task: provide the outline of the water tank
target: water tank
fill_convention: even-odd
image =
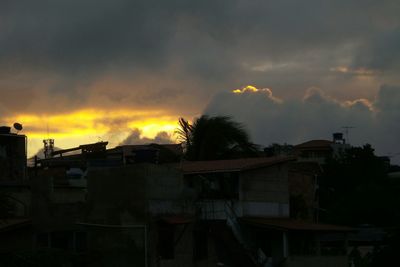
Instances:
[[[337,132],[338,133],[333,133],[333,142],[336,143],[343,143],[343,144],[345,143],[345,139],[343,137],[343,133]]]
[[[11,128],[12,127],[4,126],[0,126],[0,134],[10,134]]]

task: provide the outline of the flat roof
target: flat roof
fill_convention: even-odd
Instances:
[[[26,135],[13,133],[0,133],[0,137],[4,137],[3,136],[7,137],[11,137],[24,138],[26,137]]]

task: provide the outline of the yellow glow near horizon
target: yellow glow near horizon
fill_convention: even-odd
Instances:
[[[23,123],[24,129],[21,133],[28,135],[28,154],[31,156],[42,147],[42,139],[51,138],[55,139],[56,147],[67,148],[73,146],[91,142],[106,141],[110,141],[110,145],[116,145],[125,138],[135,129],[141,130],[141,137],[154,138],[159,132],[164,131],[172,136],[178,125],[178,116],[171,115],[161,110],[113,110],[89,109],[85,109],[67,113],[51,115],[23,114],[5,118],[3,122],[10,126],[15,122]],[[105,140],[111,136],[118,136],[118,140]]]

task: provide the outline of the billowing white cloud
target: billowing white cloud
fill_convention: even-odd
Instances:
[[[384,85],[380,87],[378,94],[374,100],[360,99],[342,101],[331,97],[318,88],[309,88],[302,99],[295,99],[285,100],[274,97],[271,89],[258,89],[254,87],[248,87],[228,92],[219,93],[211,101],[205,110],[207,115],[226,115],[230,116],[246,125],[256,143],[266,145],[277,142],[295,144],[312,139],[331,139],[332,133],[337,132],[345,132],[345,126],[355,127],[349,130],[349,141],[354,145],[361,145],[369,142],[377,149],[378,153],[390,155],[400,152],[400,145],[397,140],[400,135],[400,87]]]
[[[157,135],[153,138],[142,137],[142,132],[138,129],[133,129],[130,135],[119,144],[122,145],[135,145],[150,144],[154,143],[161,144],[169,144],[173,143],[171,135],[164,131],[157,133]]]

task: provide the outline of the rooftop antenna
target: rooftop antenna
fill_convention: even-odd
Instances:
[[[54,148],[54,139],[45,139],[44,141],[43,139],[44,146],[44,150],[43,150],[45,158],[45,159],[50,158],[53,156]]]
[[[43,142],[44,146],[43,150],[45,159],[53,157],[54,147],[54,139],[50,139],[49,136],[49,126],[47,121],[46,125],[47,131],[47,139],[44,139]]]
[[[349,130],[354,128],[356,127],[350,126],[343,126],[342,128],[344,129],[346,137],[347,142],[350,143],[349,138]]]

